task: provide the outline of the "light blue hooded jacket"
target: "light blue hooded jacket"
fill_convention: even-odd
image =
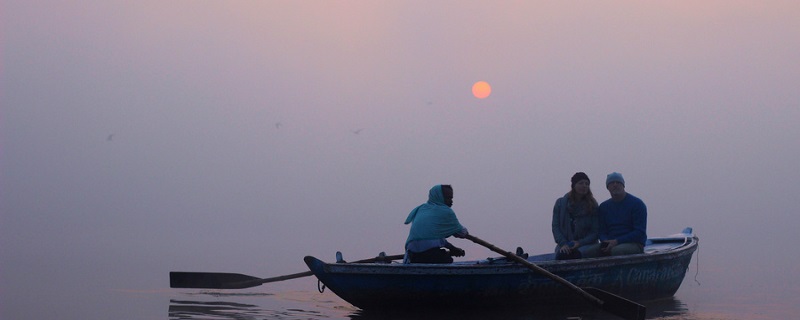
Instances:
[[[444,197],[441,185],[437,185],[430,189],[428,201],[412,210],[408,216],[404,224],[412,223],[406,243],[417,240],[424,240],[443,239],[462,232],[465,228],[460,224],[453,210],[445,204]]]

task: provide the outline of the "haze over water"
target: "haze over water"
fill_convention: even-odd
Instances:
[[[772,319],[798,316],[797,196],[800,156],[800,3],[794,1],[534,2],[158,1],[4,1],[0,5],[0,319],[142,319],[165,318],[171,300],[192,300],[191,292],[168,289],[169,270],[236,272],[265,277],[306,271],[301,257],[310,254],[330,261],[338,249],[350,260],[401,252],[409,227],[401,224],[410,210],[426,200],[429,187],[444,182],[455,186],[454,210],[470,232],[503,248],[523,247],[530,253],[549,252],[554,246],[550,229],[553,202],[569,190],[569,179],[577,170],[588,173],[597,200],[609,198],[602,182],[614,170],[624,174],[627,190],[647,203],[649,236],[666,236],[691,226],[702,240],[676,299],[686,307],[686,319]],[[316,281],[305,279],[253,289],[270,295],[229,299],[320,312],[298,318],[348,317],[347,306],[330,293],[316,294]],[[493,256],[488,250],[456,239],[471,260]],[[477,100],[470,91],[478,80],[491,84],[491,96]]]

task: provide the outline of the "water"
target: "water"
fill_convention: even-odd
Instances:
[[[423,314],[413,313],[373,313],[362,311],[350,305],[328,291],[321,293],[314,290],[297,290],[273,291],[263,288],[253,291],[239,292],[204,290],[176,290],[169,293],[169,306],[167,314],[169,319],[351,319],[440,319],[444,318],[465,319],[600,319],[619,319],[589,306],[579,306],[572,308],[558,308],[533,311],[519,310],[451,310]],[[797,312],[790,309],[794,307],[756,299],[737,300],[723,294],[719,299],[709,299],[714,293],[705,291],[702,285],[694,281],[694,272],[689,272],[683,286],[675,297],[643,303],[648,307],[647,319],[666,320],[691,320],[736,319],[746,320],[790,318]],[[299,281],[305,286],[312,287],[316,285],[313,279]]]
[[[618,318],[593,307],[579,304],[574,307],[530,310],[450,310],[425,314],[411,313],[373,313],[360,310],[342,300],[330,291],[318,292],[316,278],[310,277],[283,282],[267,284],[260,287],[240,290],[207,290],[173,289],[166,291],[161,299],[169,299],[168,319],[417,319],[522,319],[609,320]],[[795,318],[800,312],[797,304],[800,287],[796,278],[773,272],[757,272],[767,264],[747,259],[748,263],[736,264],[710,252],[720,244],[706,243],[701,239],[700,248],[694,255],[681,287],[674,297],[642,303],[647,307],[647,319],[660,320],[720,320],[725,319],[750,320]],[[732,255],[721,255],[730,259]]]
[[[258,287],[238,290],[169,289],[168,271],[182,271],[163,263],[174,258],[159,255],[146,260],[130,251],[106,262],[101,256],[89,261],[65,251],[64,256],[49,263],[20,265],[36,256],[32,251],[29,256],[3,261],[4,275],[0,288],[0,319],[297,319],[439,319],[444,318],[475,319],[499,318],[508,319],[617,319],[611,315],[590,307],[558,308],[541,313],[522,310],[456,310],[435,314],[377,314],[362,311],[347,303],[328,290],[320,293],[314,276],[266,284]],[[800,288],[789,259],[753,259],[743,255],[736,255],[724,250],[725,242],[713,241],[713,236],[706,237],[700,232],[700,248],[694,255],[681,287],[673,298],[644,303],[648,309],[648,319],[665,320],[698,320],[727,319],[750,320],[795,318],[800,312]],[[260,277],[270,277],[304,271],[297,260],[297,269],[289,271],[252,271],[250,262],[232,261],[244,273]],[[193,271],[233,271],[198,266]],[[791,267],[785,272],[779,271],[783,266]]]
[[[457,310],[400,313],[370,312],[359,310],[338,299],[333,299],[328,295],[316,295],[311,292],[297,291],[287,295],[275,294],[222,294],[210,292],[192,294],[186,292],[187,300],[170,299],[169,319],[343,319],[439,319],[446,318],[471,319],[616,319],[590,307],[582,306],[575,308],[540,309],[535,312],[529,311],[497,309],[487,310]],[[687,309],[681,301],[676,299],[668,299],[648,304],[649,312],[653,319],[666,319],[687,315]]]
[[[168,285],[165,281],[157,288],[148,290],[110,289],[89,283],[90,290],[59,290],[73,293],[76,297],[68,307],[56,308],[43,296],[35,309],[23,310],[13,306],[4,305],[6,319],[58,318],[69,319],[194,319],[199,320],[308,319],[441,319],[445,318],[464,319],[524,319],[609,320],[618,318],[588,306],[552,309],[534,312],[522,310],[449,310],[445,312],[421,314],[381,313],[364,312],[347,303],[328,290],[319,293],[316,278],[309,277],[238,290],[178,289],[164,288]],[[648,307],[647,319],[662,320],[718,320],[727,319],[750,320],[792,318],[799,313],[795,303],[798,288],[795,284],[781,288],[745,284],[725,271],[707,267],[701,250],[699,267],[696,253],[681,288],[673,298],[643,303]],[[747,278],[740,274],[737,278]]]
[[[228,293],[201,291],[197,293],[183,293],[181,297],[170,298],[169,302],[168,315],[170,319],[306,319],[321,319],[341,316],[334,313],[340,313],[335,306],[331,306],[331,301],[314,300],[321,297],[305,292],[261,293],[256,292],[250,293]]]
[[[114,237],[67,242],[37,240],[36,235],[21,239],[34,245],[25,247],[5,233],[7,246],[0,247],[0,319],[333,319],[438,319],[452,317],[463,319],[503,318],[508,319],[615,319],[615,317],[592,308],[553,309],[544,314],[518,310],[452,310],[445,314],[377,314],[364,312],[347,303],[328,290],[320,294],[314,276],[265,284],[258,287],[236,290],[171,289],[169,285],[169,271],[237,272],[265,278],[307,271],[301,259],[307,253],[329,261],[334,259],[333,251],[317,249],[324,242],[309,240],[311,244],[295,244],[295,252],[282,252],[280,243],[272,242],[270,247],[261,249],[262,242],[252,243],[238,239],[213,238],[235,244],[213,250],[205,243],[153,242],[163,247],[175,247],[170,250],[159,250],[159,246],[125,247]],[[796,318],[800,313],[800,278],[796,274],[797,256],[778,250],[756,250],[765,239],[782,235],[774,225],[771,233],[762,233],[757,237],[728,232],[719,227],[700,225],[693,228],[700,239],[698,251],[694,254],[681,287],[673,298],[647,303],[648,319],[665,320],[703,320],[722,319],[751,320]],[[490,253],[476,245],[459,242],[468,252],[466,259],[484,258]],[[375,252],[356,252],[358,247],[372,247],[374,243],[355,246],[343,251],[349,260],[374,256]],[[498,244],[505,234],[496,232],[482,237]],[[683,228],[669,228],[671,231],[652,231],[652,236],[673,234]],[[543,251],[525,248],[530,254]],[[543,239],[541,247],[551,247]],[[392,248],[387,244],[378,244],[382,248]],[[663,228],[654,223],[652,229]],[[330,254],[316,254],[323,250]]]

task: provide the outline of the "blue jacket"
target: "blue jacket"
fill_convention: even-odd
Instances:
[[[628,192],[625,197],[619,202],[609,199],[600,204],[598,210],[600,223],[599,236],[601,241],[616,239],[620,244],[625,243],[639,243],[644,245],[647,238],[646,230],[647,218],[647,210],[643,201]]]

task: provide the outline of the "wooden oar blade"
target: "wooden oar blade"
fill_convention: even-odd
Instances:
[[[583,290],[598,298],[604,302],[600,307],[605,311],[616,315],[622,318],[630,320],[645,320],[646,307],[633,301],[626,299],[622,297],[600,289],[589,287],[582,287]]]
[[[219,273],[197,272],[170,272],[170,288],[190,288],[213,289],[239,289],[252,287],[260,285],[259,278],[241,274],[233,273]]]

